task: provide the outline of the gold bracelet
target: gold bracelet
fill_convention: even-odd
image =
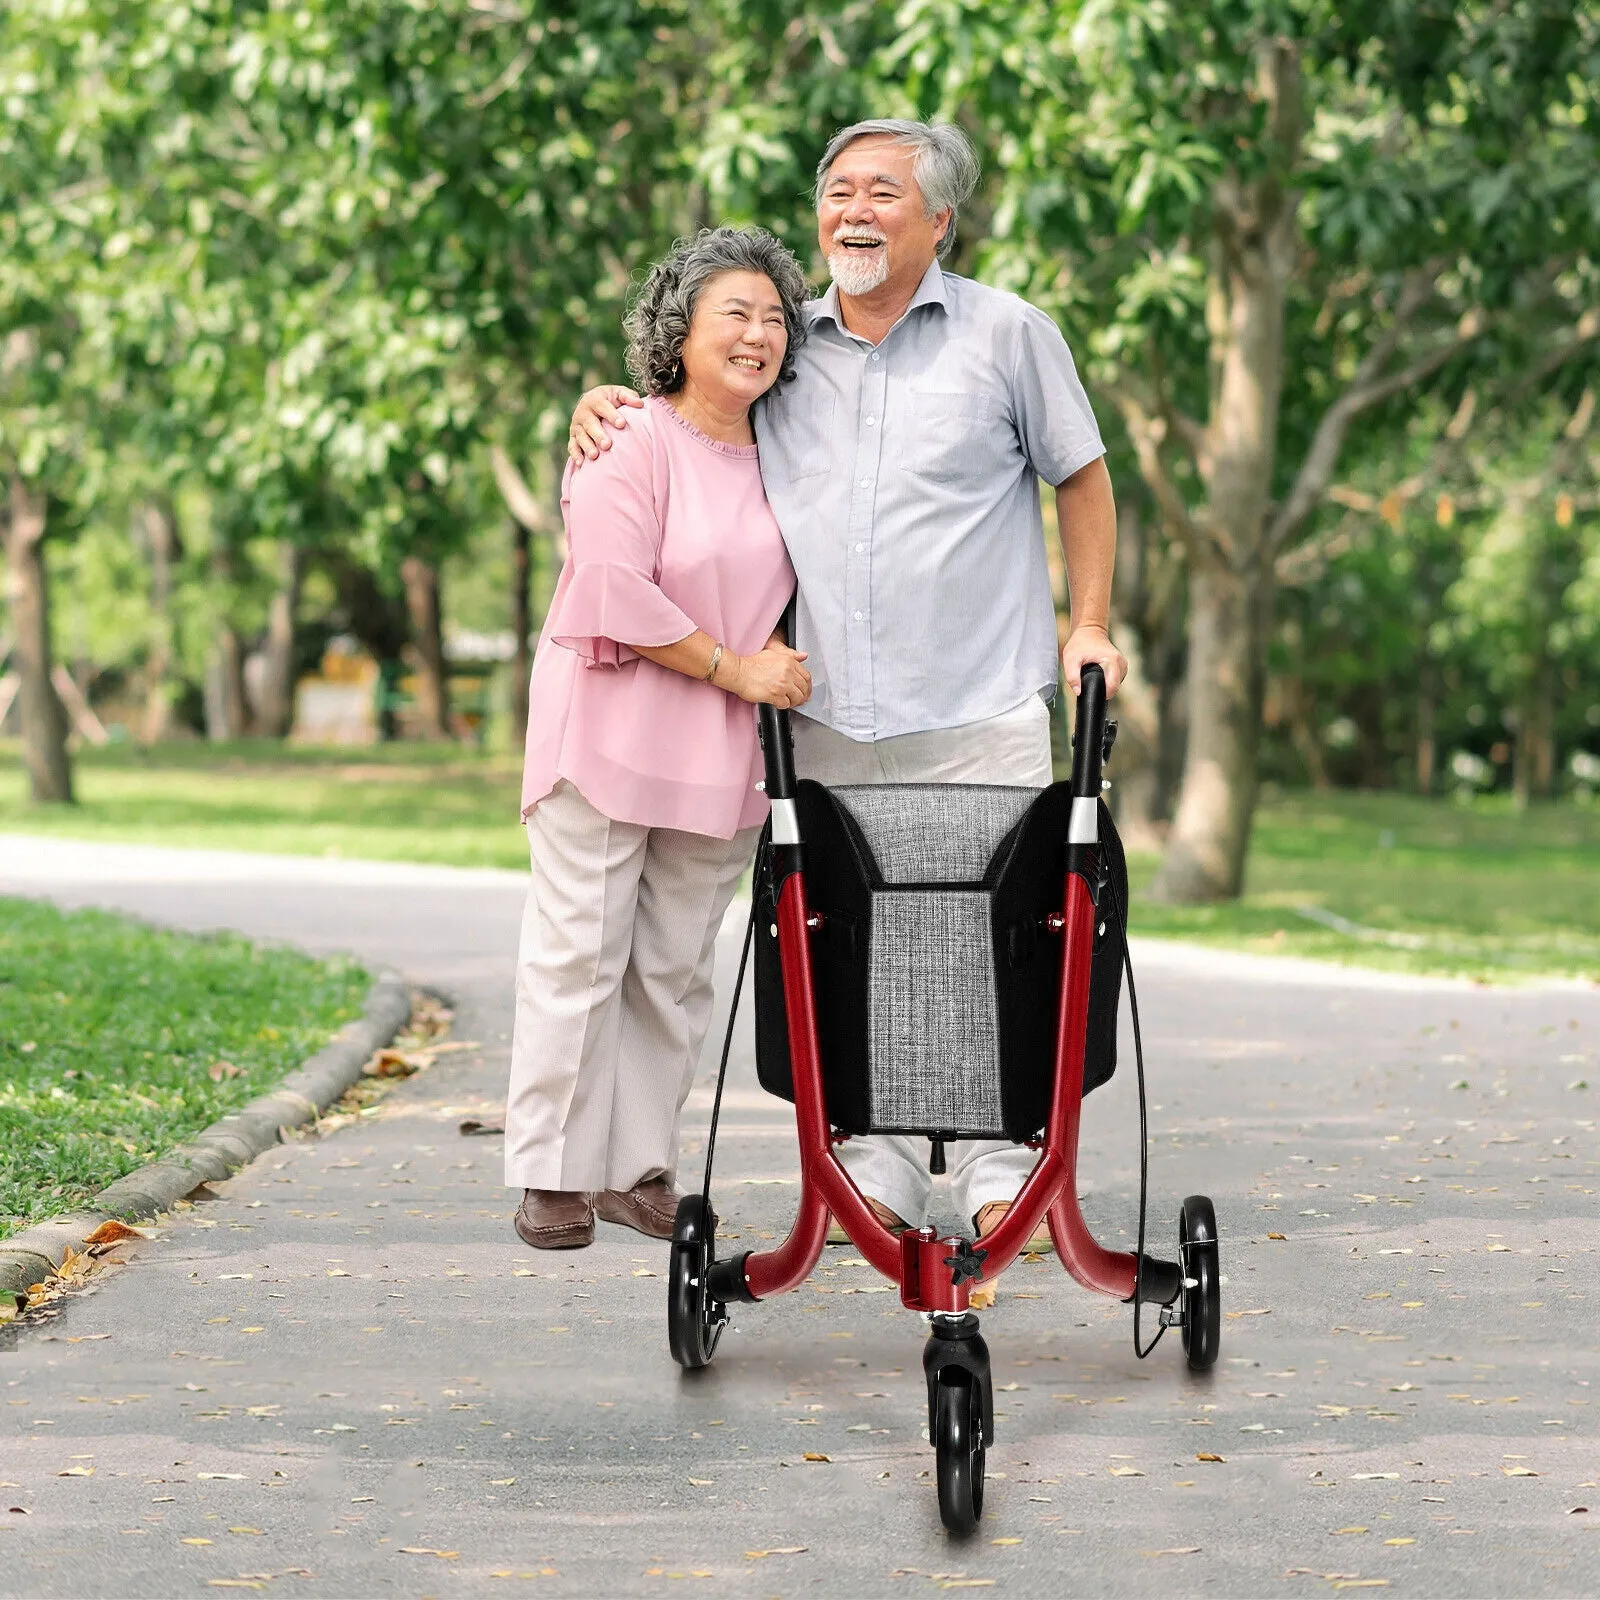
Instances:
[[[703,681],[709,684],[713,682],[721,659],[724,653],[724,647],[720,642],[715,644],[711,657],[710,664],[704,676]]]

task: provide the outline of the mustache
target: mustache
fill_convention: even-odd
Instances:
[[[842,225],[837,228],[832,236],[833,242],[840,242],[847,237],[867,239],[877,243],[887,243],[887,235],[881,229],[868,227],[853,227]]]

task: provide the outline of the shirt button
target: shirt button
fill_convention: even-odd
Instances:
[[[880,357],[879,353],[875,352],[871,355],[871,360],[875,362],[879,361]]]
[[[855,621],[859,622],[863,620],[863,612],[857,609],[853,614]]]
[[[854,547],[855,553],[863,553],[865,548],[864,544],[857,542]]]
[[[870,486],[871,478],[864,477],[859,480],[859,486],[864,487]]]
[[[877,420],[875,416],[869,415],[865,420],[867,426],[874,426]]]

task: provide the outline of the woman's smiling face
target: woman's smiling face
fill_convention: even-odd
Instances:
[[[766,274],[747,271],[728,271],[711,278],[699,295],[681,354],[686,386],[722,410],[746,408],[775,384],[780,372],[788,337],[781,298]]]

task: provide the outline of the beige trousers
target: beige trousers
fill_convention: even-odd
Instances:
[[[829,785],[947,782],[1045,787],[1051,782],[1050,708],[1034,695],[1015,709],[979,723],[859,743],[798,714],[792,719],[796,774]],[[852,1139],[836,1148],[839,1158],[858,1187],[916,1227],[926,1219],[932,1186],[926,1141],[891,1134]],[[949,1172],[953,1201],[962,1217],[972,1217],[985,1203],[1013,1199],[1038,1158],[1033,1150],[1004,1141],[959,1141],[950,1149]]]
[[[760,833],[755,827],[728,840],[619,822],[603,815],[564,780],[533,811],[527,823],[532,875],[520,936],[505,1145],[505,1181],[509,1187],[570,1191],[626,1190],[647,1178],[676,1176],[680,1111],[691,1086],[711,1014],[714,947],[721,921]]]

